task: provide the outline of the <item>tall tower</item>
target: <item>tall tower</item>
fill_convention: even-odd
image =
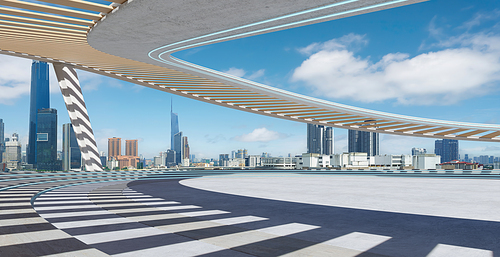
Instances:
[[[174,135],[173,149],[176,153],[176,163],[178,164],[182,162],[182,132],[179,132]]]
[[[126,140],[126,147],[125,151],[127,156],[138,156],[138,140]]]
[[[333,142],[333,128],[329,127],[325,127],[322,125],[307,124],[307,153],[316,153],[321,154],[330,155],[334,153]]]
[[[62,168],[64,171],[73,170],[81,170],[81,152],[77,142],[76,136],[74,132],[73,127],[71,123],[66,123],[68,124],[63,124],[62,139]]]
[[[4,130],[4,126],[3,119],[0,119],[0,163],[4,162],[3,161],[2,157],[4,150],[5,152],[5,147]]]
[[[36,61],[32,61],[31,74],[30,102],[30,111],[29,134],[28,144],[27,151],[27,159],[28,163],[36,165],[37,161],[37,142],[36,138],[37,132],[37,118],[38,110],[50,108],[49,87],[48,70],[48,65],[46,62]]]
[[[173,112],[173,104],[171,99],[171,143],[170,148],[175,151],[174,146],[175,142],[174,137],[178,132],[179,134],[179,129],[178,114],[174,113]],[[179,153],[180,152],[176,153],[179,154]]]
[[[61,170],[61,164],[57,159],[57,109],[47,108],[38,110],[37,124],[36,145],[36,163],[37,169],[44,170]]]
[[[379,155],[379,135],[378,133],[362,131],[354,130],[348,130],[348,152],[362,152],[367,153],[368,156],[372,156]]]
[[[121,138],[118,138],[114,137],[112,138],[108,138],[108,160],[111,160],[111,157],[114,157],[121,156]]]
[[[334,141],[333,139],[334,135],[333,128],[331,127],[326,127],[324,134],[323,141],[323,145],[322,154],[329,155],[335,154],[334,153]]]
[[[189,155],[190,151],[188,142],[188,138],[185,136],[183,136],[182,139],[182,143],[181,147],[182,151],[182,160],[187,159],[189,159]]]

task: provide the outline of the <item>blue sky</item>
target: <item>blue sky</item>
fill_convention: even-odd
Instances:
[[[217,70],[224,71],[273,86],[336,102],[383,111],[421,117],[461,121],[498,124],[500,77],[500,2],[492,0],[475,1],[455,0],[432,0],[427,2],[243,39],[220,43],[176,53],[176,57]],[[274,156],[306,152],[306,124],[257,115],[203,103],[86,72],[79,72],[81,82],[99,149],[107,152],[107,138],[115,136],[125,139],[139,139],[139,152],[149,159],[170,147],[170,99],[174,101],[174,112],[179,114],[180,130],[188,137],[192,152],[198,157],[213,158],[240,148],[247,148],[250,154],[270,153]],[[19,133],[24,145],[27,140],[29,97],[30,60],[0,55],[0,116],[4,121],[7,138],[14,132]],[[381,140],[381,153],[394,154],[409,154],[412,147],[423,147],[433,152],[434,139],[382,135]],[[500,144],[460,141],[460,154],[500,156]],[[59,134],[63,123],[70,122],[54,76],[51,70],[51,106],[59,111]],[[335,129],[335,152],[347,151],[346,130]]]

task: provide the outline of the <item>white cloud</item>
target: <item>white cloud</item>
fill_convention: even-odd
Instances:
[[[14,100],[20,97],[25,94],[28,94],[30,89],[30,66],[31,60],[22,58],[15,57],[4,55],[0,55],[0,100],[0,104],[12,104]]]
[[[300,67],[296,68],[292,76],[292,81],[301,81],[312,89],[312,93],[334,99],[346,98],[364,102],[372,102],[393,99],[402,104],[452,104],[464,99],[486,94],[494,89],[493,84],[500,81],[500,36],[485,34],[464,34],[464,35],[441,42],[441,46],[456,47],[438,51],[425,53],[411,58],[408,54],[400,53],[389,53],[376,63],[371,62],[369,58],[363,58],[355,55],[353,51],[348,50],[349,44],[359,45],[365,43],[363,36],[348,35],[348,39],[335,39],[322,44],[314,43],[300,51],[304,53],[311,52],[310,57],[302,63]]]
[[[228,70],[224,71],[225,73],[235,76],[239,77],[243,77],[246,73],[246,71],[242,69],[234,68],[236,67],[232,67]]]
[[[243,78],[248,78],[246,79],[253,80],[262,77],[265,73],[265,69],[261,69],[252,73],[249,75],[245,76],[248,72],[243,69],[235,68],[236,67],[232,67],[229,69],[224,71],[224,73]]]
[[[365,46],[369,41],[365,39],[365,35],[360,35],[351,33],[338,38],[334,39],[321,43],[313,43],[306,47],[298,49],[299,52],[306,55],[310,55],[316,52],[322,51],[326,51],[345,50],[348,46],[351,48],[355,48]]]
[[[268,129],[264,127],[262,128],[258,128],[253,130],[251,133],[238,136],[234,137],[233,139],[237,141],[248,142],[267,142],[287,137],[287,136],[281,133],[274,131],[268,130]]]

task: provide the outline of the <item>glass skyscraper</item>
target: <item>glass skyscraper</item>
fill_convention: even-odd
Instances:
[[[4,162],[3,161],[2,157],[3,153],[5,150],[4,130],[4,126],[3,119],[0,119],[0,163]]]
[[[73,128],[72,124],[68,123],[69,124],[63,124],[62,143],[62,168],[64,171],[73,170],[81,170],[81,153]],[[107,162],[103,162],[104,164]]]
[[[322,126],[324,125],[307,124],[307,153],[315,153],[329,155],[334,154],[333,137],[333,128]]]
[[[55,109],[47,108],[45,109],[38,110],[37,124],[36,145],[37,146],[36,153],[37,169],[42,170],[61,170],[61,162],[57,160],[57,110]]]
[[[30,104],[30,108],[29,135],[27,151],[27,162],[30,164],[36,165],[37,161],[37,122],[38,110],[50,108],[49,87],[49,81],[48,76],[49,68],[47,62],[35,61],[32,62],[31,73]]]
[[[178,116],[177,114],[172,112],[172,109],[171,111],[171,149],[175,150],[174,147],[174,137],[178,132],[179,134],[179,127]]]
[[[362,131],[354,130],[348,130],[348,152],[358,152],[367,153],[368,157],[371,156],[379,155],[379,135],[378,133]]]

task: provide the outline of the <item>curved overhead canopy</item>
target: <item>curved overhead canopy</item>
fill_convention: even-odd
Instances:
[[[175,1],[153,0],[115,1],[104,4],[81,0],[42,0],[38,1],[0,0],[0,53],[51,62],[60,62],[73,65],[77,68],[116,78],[163,91],[218,105],[274,117],[341,128],[402,135],[482,141],[500,141],[500,125],[466,123],[418,118],[374,111],[335,103],[290,92],[253,82],[189,63],[172,57],[171,53],[194,47],[361,14],[424,1],[420,0],[320,0],[302,1],[278,0],[252,1],[230,0],[221,1],[195,0]]]

